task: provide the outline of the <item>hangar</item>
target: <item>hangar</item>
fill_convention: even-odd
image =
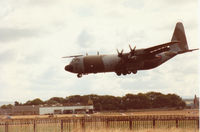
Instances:
[[[93,109],[94,109],[93,105],[88,105],[86,106],[62,106],[46,107],[40,107],[39,109],[39,113],[40,115],[49,114],[78,114],[83,113],[81,114],[87,113],[91,114],[93,113]]]

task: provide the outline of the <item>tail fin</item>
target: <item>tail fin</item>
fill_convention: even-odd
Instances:
[[[188,50],[188,46],[185,33],[183,25],[181,22],[178,22],[176,25],[171,41],[173,42],[174,41],[179,41],[181,42],[170,46],[170,49],[173,51],[179,52],[182,51],[186,51]]]

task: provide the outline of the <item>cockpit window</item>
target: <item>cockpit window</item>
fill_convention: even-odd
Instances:
[[[78,58],[74,58],[72,61],[72,63],[77,63],[81,60]]]

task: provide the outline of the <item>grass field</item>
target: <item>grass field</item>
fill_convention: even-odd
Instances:
[[[138,110],[127,112],[98,112],[91,115],[92,116],[133,116],[152,115],[176,115],[193,116],[198,117],[199,115],[199,110],[197,109],[193,109],[177,110],[150,110],[146,109],[148,110]],[[14,116],[11,116],[11,119],[34,119],[49,118],[49,115],[18,115]],[[81,117],[86,116],[83,114],[64,114],[60,115],[54,115],[54,118],[58,118],[71,117],[75,116],[77,117]],[[4,119],[8,116],[0,116],[0,119]]]
[[[164,129],[159,128],[155,129],[146,129],[134,130],[134,132],[200,132],[196,129],[188,129],[174,128],[168,128]],[[119,129],[106,129],[92,130],[87,129],[86,132],[133,132],[133,130]],[[78,129],[74,131],[71,132],[82,132],[82,130],[78,130]]]

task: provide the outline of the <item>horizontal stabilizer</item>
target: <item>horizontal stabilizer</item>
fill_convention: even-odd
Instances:
[[[199,48],[195,49],[192,49],[183,51],[179,51],[178,54],[186,53],[187,52],[191,52],[197,50],[199,50]]]
[[[159,45],[148,48],[144,50],[146,54],[147,53],[150,52],[148,53],[152,52],[166,48],[167,46],[171,46],[171,45],[180,43],[180,41],[174,41],[170,42]]]

